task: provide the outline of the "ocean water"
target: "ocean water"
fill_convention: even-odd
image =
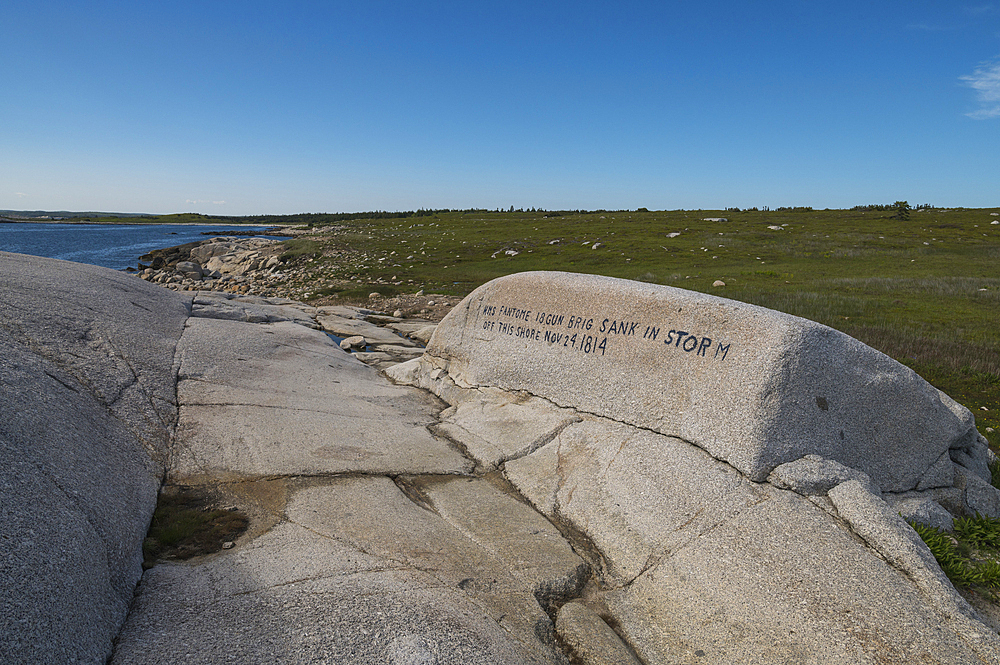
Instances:
[[[146,224],[124,225],[43,223],[0,223],[0,250],[59,259],[118,269],[137,266],[139,256],[154,250],[207,239],[215,235],[224,235],[233,231],[263,230],[268,227],[211,225],[166,225]]]

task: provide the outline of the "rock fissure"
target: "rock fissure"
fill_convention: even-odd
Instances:
[[[44,374],[58,383],[68,390],[73,392],[79,394],[80,391],[75,387],[64,381],[60,378],[54,374],[46,370]]]
[[[503,458],[500,463],[505,463],[517,460],[532,454],[541,448],[549,444],[558,437],[560,433],[570,426],[577,423],[582,422],[583,419],[575,415],[572,419],[560,425],[554,430],[535,441],[522,451]]]

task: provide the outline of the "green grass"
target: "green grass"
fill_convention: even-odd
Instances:
[[[283,242],[284,251],[279,257],[280,262],[285,262],[296,259],[301,257],[314,258],[321,256],[323,249],[322,245],[313,240],[301,238],[297,238]]]
[[[562,213],[466,211],[391,218],[383,213],[372,218],[312,215],[308,221],[322,231],[315,239],[325,253],[307,265],[311,278],[324,283],[348,284],[364,298],[379,285],[462,297],[493,277],[529,270],[556,270],[607,275],[700,291],[765,306],[814,320],[848,333],[912,368],[974,412],[981,430],[996,448],[1000,440],[1000,330],[996,324],[1000,307],[1000,225],[991,225],[1000,209],[913,210],[908,221],[897,220],[891,211],[823,210],[798,209],[777,211],[683,211]],[[712,287],[714,280],[724,280],[726,287]],[[703,221],[715,217],[728,218],[726,222]]]

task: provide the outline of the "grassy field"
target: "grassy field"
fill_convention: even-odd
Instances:
[[[317,295],[427,291],[462,296],[494,277],[527,270],[556,270],[599,274],[675,286],[757,304],[821,322],[853,336],[908,365],[976,413],[979,428],[996,448],[1000,439],[1000,249],[999,209],[914,209],[905,221],[889,210],[830,210],[610,212],[579,213],[507,212],[440,212],[421,216],[361,218],[327,222],[326,215],[307,216],[318,233],[308,241],[299,240],[291,245],[289,259],[308,268]],[[725,281],[725,287],[713,287],[715,280]]]

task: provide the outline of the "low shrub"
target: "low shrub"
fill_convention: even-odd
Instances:
[[[282,243],[285,251],[278,257],[281,262],[287,262],[302,257],[315,258],[321,256],[322,252],[322,246],[317,242],[313,240],[301,238],[295,238]]]

